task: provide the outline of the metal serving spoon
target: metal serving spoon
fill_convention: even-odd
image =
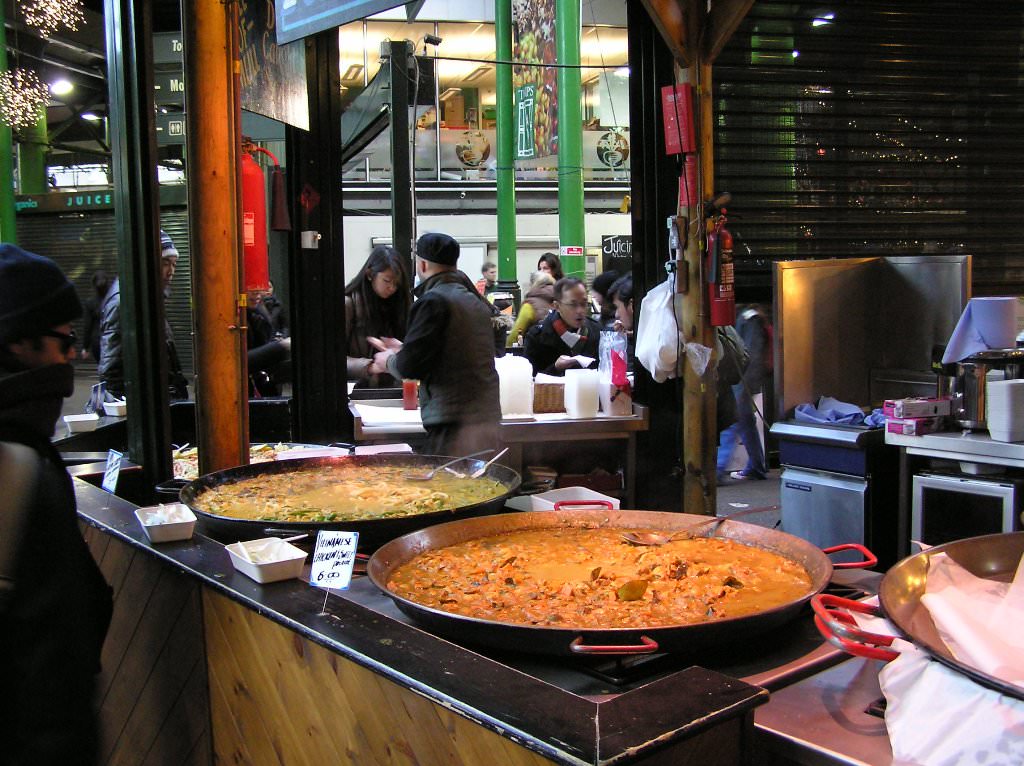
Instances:
[[[433,479],[437,472],[463,460],[484,455],[494,450],[487,449],[456,458],[433,468],[423,473],[407,472],[403,474],[404,478],[417,481],[429,481]]]
[[[620,535],[622,539],[631,544],[641,546],[660,546],[677,539],[687,539],[695,536],[706,528],[710,527],[714,529],[723,522],[742,516],[774,510],[774,507],[754,507],[737,511],[725,516],[712,517],[697,523],[686,529],[677,531],[671,534],[665,534],[653,532],[625,532]]]
[[[507,446],[495,455],[482,466],[471,473],[468,477],[473,479],[480,478],[486,471],[489,466],[505,454],[508,450]]]

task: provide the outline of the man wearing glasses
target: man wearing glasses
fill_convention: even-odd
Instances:
[[[74,392],[74,370],[69,363],[76,355],[71,322],[82,315],[82,307],[74,288],[53,260],[27,252],[12,244],[0,244],[0,676],[3,692],[0,732],[4,764],[95,764],[97,732],[92,704],[102,645],[111,618],[111,592],[79,532],[73,483],[51,441],[64,399]]]
[[[536,324],[527,332],[524,342],[524,355],[531,362],[534,374],[541,373],[562,376],[566,369],[595,366],[599,352],[600,326],[591,318],[586,287],[580,279],[565,276],[554,284],[554,309],[543,321]]]

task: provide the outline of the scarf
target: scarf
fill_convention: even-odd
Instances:
[[[553,327],[555,331],[559,336],[564,344],[574,353],[583,348],[587,342],[588,336],[588,329],[586,323],[581,326],[578,332],[571,331],[560,315],[553,320]]]

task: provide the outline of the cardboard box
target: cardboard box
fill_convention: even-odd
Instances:
[[[937,416],[935,417],[909,418],[888,418],[886,424],[886,432],[908,436],[919,436],[929,433],[941,431],[944,427],[945,417]]]
[[[883,412],[887,417],[900,419],[909,418],[922,418],[938,416],[948,416],[950,412],[950,400],[946,398],[905,398],[896,400],[885,400],[883,404]]]

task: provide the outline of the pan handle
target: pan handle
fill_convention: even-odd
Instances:
[[[614,510],[613,504],[609,501],[603,500],[577,500],[575,501],[557,501],[554,505],[553,510],[564,510],[575,507],[594,508],[601,508],[609,510]]]
[[[811,599],[811,606],[815,616],[815,625],[827,641],[848,654],[887,662],[897,658],[900,652],[886,648],[892,644],[894,637],[861,630],[848,612],[856,612],[880,617],[881,612],[878,607],[828,594],[818,594]]]
[[[826,555],[845,550],[855,550],[861,553],[865,558],[863,561],[837,563],[832,564],[834,569],[866,569],[875,566],[878,562],[877,557],[867,548],[861,544],[853,543],[846,543],[822,549]]]
[[[641,645],[622,645],[618,646],[608,645],[586,645],[582,637],[578,637],[570,643],[569,648],[574,654],[593,655],[635,655],[656,653],[660,648],[658,643],[646,636],[640,636]]]

